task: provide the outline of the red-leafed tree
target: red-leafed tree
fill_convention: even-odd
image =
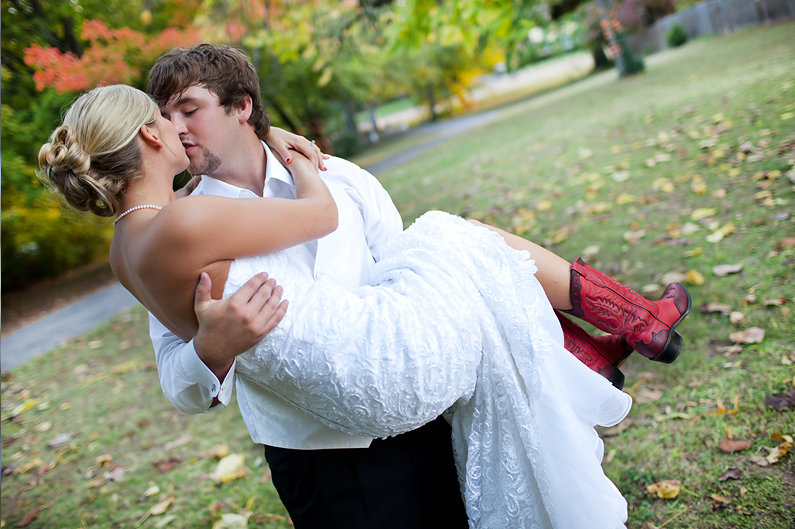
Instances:
[[[86,0],[68,2],[63,0],[2,0],[2,6],[2,75],[3,89],[2,112],[2,210],[0,214],[2,234],[2,288],[10,290],[106,256],[111,228],[95,219],[80,220],[80,216],[60,207],[51,193],[47,193],[35,173],[38,149],[59,121],[63,110],[78,92],[102,83],[126,82],[141,87],[145,84],[146,73],[158,54],[176,44],[188,44],[199,41],[198,31],[193,28],[193,19],[203,0]]]
[[[87,46],[81,57],[69,51],[63,52],[56,48],[45,48],[35,43],[25,51],[25,63],[36,70],[33,77],[38,91],[52,86],[58,93],[82,91],[101,84],[114,84],[119,83],[141,85],[149,68],[159,55],[176,45],[187,45],[201,42],[201,37],[197,29],[179,30],[171,27],[152,37],[127,27],[112,29],[99,20],[87,20],[82,23],[81,35]]]

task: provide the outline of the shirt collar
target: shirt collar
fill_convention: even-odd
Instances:
[[[202,175],[202,179],[193,194],[205,194],[233,198],[256,197],[256,194],[246,189],[241,188],[208,175]],[[287,185],[294,190],[294,182],[291,174],[282,165],[269,148],[265,142],[261,142],[266,154],[267,161],[266,166],[265,186],[267,187],[275,182],[280,182]]]
[[[278,180],[294,188],[294,181],[292,175],[283,166],[272,152],[266,143],[262,140],[262,144],[266,154],[267,159],[265,183],[268,185],[270,179]]]

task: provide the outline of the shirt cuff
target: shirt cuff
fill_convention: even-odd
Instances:
[[[220,386],[218,393],[216,396],[221,404],[211,407],[209,411],[218,411],[226,406],[230,403],[235,382],[235,379],[236,357],[232,365]]]
[[[187,378],[192,381],[208,390],[212,398],[218,397],[220,391],[223,384],[219,382],[218,378],[214,374],[199,357],[196,352],[193,340],[186,344],[187,348],[180,357],[183,369]],[[224,381],[230,380],[228,374]],[[233,373],[234,365],[229,373]]]

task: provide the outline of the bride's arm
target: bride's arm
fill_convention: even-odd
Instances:
[[[304,156],[295,156],[289,167],[295,182],[296,199],[265,198],[233,199],[207,195],[197,196],[171,202],[160,214],[165,214],[163,233],[158,242],[169,248],[171,254],[184,257],[190,255],[190,261],[209,264],[217,261],[270,253],[323,237],[337,228],[338,218],[336,204],[328,189],[318,175],[315,167]]]

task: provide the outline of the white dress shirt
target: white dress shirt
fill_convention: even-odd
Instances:
[[[185,343],[150,314],[150,336],[154,346],[161,385],[166,396],[183,413],[199,413],[223,409],[230,403],[233,385],[237,387],[239,408],[254,442],[285,448],[300,449],[358,448],[369,446],[371,439],[353,436],[332,429],[264,389],[235,376],[235,363],[221,383],[197,355],[192,341]],[[311,275],[318,281],[330,281],[345,287],[361,286],[367,282],[369,270],[379,255],[379,247],[391,236],[402,231],[402,220],[388,193],[371,174],[351,163],[337,157],[325,161],[328,170],[321,175],[335,199],[339,215],[339,226],[334,232],[320,239],[284,250],[295,264],[295,273]],[[266,177],[263,195],[267,197],[296,198],[292,177],[263,143],[267,158]],[[204,175],[193,195],[205,194],[236,198],[256,198],[254,193]],[[267,406],[258,405],[255,410],[248,404],[250,392],[256,392],[257,402],[268,402]],[[211,408],[214,397],[221,403]]]

